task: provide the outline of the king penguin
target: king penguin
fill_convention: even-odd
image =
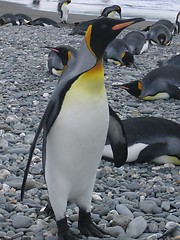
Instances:
[[[175,24],[175,34],[176,34],[180,33],[180,10],[177,14]]]
[[[80,238],[69,228],[65,214],[68,200],[74,202],[79,208],[79,215],[78,226],[82,234],[86,236],[92,235],[98,237],[103,237],[102,230],[93,223],[91,217],[91,200],[96,177],[96,174],[101,158],[107,135],[109,136],[112,147],[115,153],[115,166],[119,167],[126,161],[127,153],[127,147],[125,134],[120,120],[114,112],[108,105],[107,97],[104,82],[103,55],[106,47],[124,28],[136,22],[145,20],[140,18],[122,20],[118,20],[107,18],[101,18],[88,27],[87,31],[80,48],[75,62],[69,66],[62,76],[53,93],[43,116],[38,127],[35,137],[31,146],[29,157],[26,168],[22,186],[21,199],[23,199],[27,176],[35,146],[39,135],[43,128],[43,142],[42,157],[44,173],[50,201],[57,223],[59,240],[76,240]],[[111,133],[113,128],[118,128],[114,137]]]
[[[130,51],[133,55],[137,55],[141,54],[146,51],[147,51],[149,43],[149,42],[146,37],[142,32],[134,30],[135,31],[131,31],[126,34],[123,38],[123,39],[126,43],[127,44],[129,49],[130,49]]]
[[[71,3],[71,0],[59,0],[58,7],[57,5],[57,10],[61,20],[61,23],[67,23],[69,10],[67,6],[67,5]]]
[[[118,5],[113,5],[105,8],[104,8],[101,14],[101,16],[106,17],[115,18],[117,14],[120,19],[122,18],[121,13],[121,7]]]
[[[149,41],[152,45],[161,45],[166,46],[170,45],[170,44],[172,40],[172,34],[168,28],[168,27],[163,24],[154,24],[150,29],[148,33],[147,32],[147,37]]]
[[[77,50],[74,48],[70,46],[66,45],[59,45],[61,46],[53,47],[49,47],[47,46],[45,47],[51,50],[48,55],[48,59],[46,65],[47,70],[52,74],[57,76],[61,76],[64,71],[67,67],[68,64],[70,60],[73,61],[76,59]]]
[[[133,81],[132,82],[119,85],[118,83],[114,83],[113,85],[115,86],[119,86],[120,88],[124,89],[132,95],[136,97],[137,98],[144,100],[148,100],[167,99],[172,98],[176,99],[180,99],[180,69],[178,66],[172,65],[166,65],[153,70],[146,74],[141,80]]]
[[[132,53],[131,53],[129,48],[126,42],[122,39],[115,38],[107,47],[104,54],[104,60],[107,62],[111,62],[111,61],[115,63],[121,65],[119,66],[124,65],[128,67],[131,67],[132,65],[136,66],[134,62],[134,57]]]
[[[160,66],[171,65],[179,66],[180,68],[180,54],[178,54],[174,56],[169,59],[161,61],[158,62],[159,67]]]
[[[180,165],[180,125],[176,122],[162,118],[152,117],[140,117],[136,118],[133,118],[122,120],[126,135],[127,139],[128,147],[128,156],[126,162],[127,163],[131,162],[134,163],[153,162],[159,164],[171,163],[175,165]],[[110,145],[107,144],[104,148],[103,154],[102,158],[106,160],[113,161],[113,153]]]
[[[108,17],[113,18],[111,17],[112,13],[117,13],[120,19],[121,19],[121,10],[120,6],[116,5],[115,5],[108,7],[103,9],[103,10],[100,16],[96,19],[97,18],[89,20],[75,23],[75,26],[70,34],[70,35],[74,35],[78,34],[81,35],[85,35],[85,33],[87,29],[90,24],[93,24],[93,22],[102,17]]]

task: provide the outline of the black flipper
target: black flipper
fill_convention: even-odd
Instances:
[[[120,119],[117,114],[113,111],[111,107],[109,106],[110,121],[109,122],[108,136],[107,137],[110,143],[113,153],[114,159],[114,163],[116,167],[120,167],[121,166],[126,162],[127,156],[127,141],[125,131],[122,123]]]
[[[82,234],[86,236],[86,237],[91,236],[102,238],[103,238],[105,233],[104,232],[103,230],[93,223],[92,218],[91,220],[91,215],[90,213],[85,211],[81,209],[79,211],[79,216],[78,227],[81,233]]]
[[[136,161],[138,163],[150,162],[154,159],[161,156],[166,155],[168,155],[167,150],[168,147],[166,143],[156,143],[152,144],[143,149],[140,153]]]
[[[170,84],[168,86],[168,92],[171,98],[177,99],[180,100],[180,90],[177,86]]]

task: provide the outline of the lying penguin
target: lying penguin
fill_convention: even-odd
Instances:
[[[138,163],[153,162],[159,164],[171,163],[176,165],[180,165],[180,124],[166,119],[153,117],[139,117],[137,118],[133,118],[127,119],[122,121],[125,131],[127,139],[128,147],[128,154],[127,158],[126,163]],[[113,153],[110,145],[106,144],[104,148],[103,155],[102,159],[106,160],[113,161]]]
[[[44,17],[40,17],[40,18],[35,19],[32,21],[32,25],[37,26],[53,26],[59,28],[59,26],[57,22],[49,18]]]
[[[53,47],[49,47],[47,46],[45,47],[51,50],[48,55],[48,59],[46,65],[47,70],[52,74],[57,76],[61,76],[64,71],[67,67],[68,64],[70,60],[73,61],[76,59],[77,54],[77,50],[74,48],[70,46],[64,45],[59,45],[61,46]]]
[[[147,51],[149,44],[149,42],[146,37],[142,32],[134,30],[135,31],[131,31],[126,34],[123,38],[123,39],[126,43],[127,44],[129,49],[130,49],[130,51],[133,55],[137,55],[141,54],[146,51]]]
[[[152,26],[147,34],[147,37],[150,43],[150,44],[155,45],[160,45],[167,46],[171,44],[172,38],[172,33],[166,25],[162,24],[158,23],[160,24],[155,24]]]
[[[129,48],[126,42],[122,39],[115,38],[107,47],[104,54],[104,58],[105,62],[113,62],[121,66],[122,65],[129,67],[133,66],[132,65],[136,66],[134,62],[134,57],[132,53],[131,53]]]
[[[116,5],[114,5],[109,7],[108,7],[103,10],[100,16],[96,19],[88,20],[89,21],[84,21],[77,23],[75,23],[75,26],[72,31],[69,35],[74,35],[78,34],[81,35],[85,35],[87,29],[90,24],[91,24],[99,18],[104,17],[109,17],[112,12],[116,12],[120,15],[119,16],[121,20],[121,10],[120,6]]]
[[[119,87],[126,90],[126,91],[137,98],[144,100],[168,99],[170,98],[179,99],[180,99],[180,68],[174,65],[166,65],[168,66],[163,66],[153,70],[146,75],[144,76],[142,80],[133,81],[129,83],[121,84],[117,83],[113,83],[113,86]]]
[[[178,54],[169,59],[168,60],[160,61],[158,63],[159,66],[172,65],[179,66],[180,68],[180,54]]]
[[[97,170],[100,163],[103,150],[107,135],[108,135],[114,154],[114,163],[118,168],[125,162],[127,155],[127,145],[123,127],[119,118],[112,109],[108,106],[108,101],[104,81],[103,54],[108,44],[126,27],[136,22],[142,21],[145,19],[131,19],[121,20],[106,18],[101,18],[88,27],[86,34],[83,40],[77,55],[76,61],[68,67],[61,77],[61,81],[57,84],[37,129],[33,142],[31,146],[23,181],[21,193],[21,199],[23,199],[27,177],[32,158],[38,138],[43,129],[43,137],[42,160],[45,179],[52,208],[54,212],[58,229],[58,240],[77,240],[80,238],[70,229],[66,215],[66,210],[68,201],[75,203],[79,208],[79,212],[78,227],[83,235],[103,238],[103,231],[92,221],[91,214],[91,200],[96,177]],[[114,129],[116,129],[116,133],[114,136]]]

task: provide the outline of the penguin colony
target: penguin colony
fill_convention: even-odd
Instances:
[[[102,61],[103,55],[105,62],[109,57],[120,65],[135,66],[133,56],[148,50],[148,43],[167,46],[171,43],[174,34],[178,34],[180,30],[178,13],[175,24],[168,24],[164,20],[149,27],[148,33],[137,31],[130,32],[122,39],[115,38],[123,28],[143,19],[117,20],[108,19],[108,15],[88,23],[88,28],[84,28],[83,32],[85,36],[79,51],[69,46],[45,46],[50,50],[47,63],[47,68],[50,73],[61,77],[42,118],[31,148],[22,188],[22,199],[24,194],[26,180],[32,156],[39,134],[43,129],[43,168],[51,205],[56,218],[58,229],[58,238],[62,240],[79,239],[68,227],[67,219],[64,214],[68,200],[75,202],[79,208],[79,229],[83,235],[88,236],[103,237],[104,232],[92,222],[90,211],[91,198],[97,170],[101,156],[113,162],[118,167],[127,162],[138,162],[153,161],[157,163],[164,163],[168,162],[180,165],[180,125],[169,120],[154,118],[141,118],[129,119],[121,121],[115,112],[108,105],[104,85]],[[180,99],[180,82],[178,78],[180,74],[179,69],[178,56],[159,64],[164,66],[151,71],[140,81],[113,85],[124,89],[137,98],[145,100],[153,100],[161,98],[173,98]],[[4,14],[0,19],[1,25],[10,24],[17,25],[28,24],[44,26],[48,25],[59,26],[50,19],[43,18],[33,20],[22,14],[15,15],[11,14]],[[108,55],[109,48],[111,55],[117,45],[117,41],[121,47],[114,53],[120,52],[120,56],[115,58]],[[76,173],[74,166],[78,160],[77,165],[82,166]],[[139,37],[138,44],[133,41],[134,36]],[[87,60],[86,66],[82,60],[82,54]],[[79,149],[76,138],[83,147]],[[73,120],[78,113],[78,122]],[[162,89],[162,78],[166,86]],[[130,56],[131,60],[127,60],[125,56]],[[153,135],[153,139],[148,137],[151,133]],[[106,137],[109,144],[105,146]],[[97,112],[100,116],[97,122]],[[106,34],[103,29],[106,25]],[[107,29],[110,33],[107,37]],[[73,187],[75,181],[77,186]],[[94,113],[94,106],[97,107]],[[95,39],[99,33],[99,38]],[[73,169],[68,167],[73,165]],[[153,127],[154,132],[150,131]],[[101,41],[103,35],[103,44]]]

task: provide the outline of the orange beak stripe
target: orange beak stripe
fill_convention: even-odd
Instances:
[[[134,23],[134,21],[128,21],[130,22],[126,22],[118,24],[112,27],[112,30],[118,30],[126,27]]]

